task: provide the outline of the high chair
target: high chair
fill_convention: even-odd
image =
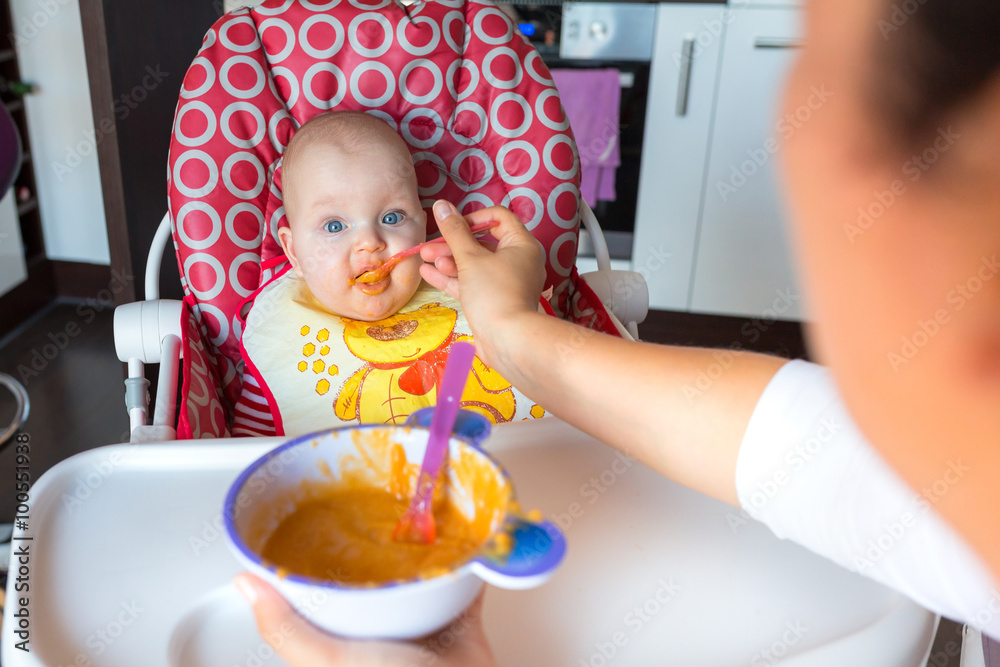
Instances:
[[[493,204],[509,205],[547,249],[546,288],[554,291],[550,300],[557,315],[610,334],[633,338],[648,309],[648,291],[640,273],[611,270],[607,248],[597,219],[579,194],[579,160],[572,133],[545,64],[504,14],[491,6],[452,0],[422,2],[402,7],[390,1],[322,4],[289,0],[230,12],[208,33],[184,80],[174,124],[168,170],[169,206],[152,243],[146,269],[146,300],[116,309],[115,335],[118,357],[129,365],[126,395],[132,440],[226,436],[241,383],[239,304],[285,262],[275,234],[284,217],[280,187],[281,153],[297,126],[327,109],[368,111],[397,128],[412,151],[423,205],[428,209],[436,198],[448,198],[464,213]],[[183,301],[159,300],[156,282],[163,252],[169,237],[174,240],[185,296]],[[594,241],[599,271],[580,276],[574,265],[581,221]],[[161,363],[158,401],[150,426],[144,364]],[[184,382],[178,416],[174,402],[179,369]]]

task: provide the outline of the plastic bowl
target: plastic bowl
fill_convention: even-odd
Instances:
[[[492,511],[491,532],[479,554],[438,576],[370,585],[359,585],[284,573],[280,577],[275,566],[263,561],[259,554],[274,528],[303,500],[303,488],[338,480],[343,467],[360,463],[359,447],[371,448],[366,454],[377,457],[377,445],[389,441],[402,445],[408,462],[420,463],[426,446],[431,409],[414,412],[406,426],[357,426],[307,435],[286,442],[252,463],[235,480],[226,496],[223,513],[228,540],[242,566],[276,586],[286,599],[317,626],[334,634],[359,638],[407,639],[420,637],[444,628],[473,601],[486,581],[503,588],[522,589],[538,586],[550,577],[564,555],[566,546],[562,533],[551,522],[531,522],[509,512],[509,502],[498,508],[477,508],[475,500],[491,493],[514,500],[513,486],[505,470],[478,447],[490,431],[489,422],[474,413],[462,411],[449,445],[449,461],[469,462],[481,472],[464,478],[449,465],[447,488],[455,504],[470,518],[475,511]],[[484,546],[500,542],[510,544],[510,551],[499,557],[495,549]]]

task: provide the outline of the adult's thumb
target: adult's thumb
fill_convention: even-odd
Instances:
[[[453,254],[456,258],[481,251],[481,247],[470,230],[468,222],[451,203],[445,200],[439,200],[434,203],[433,210],[438,228],[441,232]]]
[[[271,586],[260,578],[248,573],[240,573],[233,580],[238,591],[251,604],[259,633],[292,667],[328,664],[339,648],[340,640],[321,631],[296,612],[286,600]]]

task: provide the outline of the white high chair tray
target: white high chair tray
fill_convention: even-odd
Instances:
[[[549,583],[530,591],[488,590],[485,606],[486,629],[501,666],[681,665],[685,666],[782,665],[912,667],[924,664],[938,619],[902,596],[776,538],[760,524],[732,525],[738,511],[670,482],[556,419],[498,427],[485,445],[510,471],[521,503],[562,524],[570,545],[566,559]],[[257,634],[250,610],[229,582],[240,569],[225,542],[219,518],[224,495],[239,470],[282,440],[270,439],[109,446],[80,454],[54,467],[33,487],[29,529],[14,536],[31,536],[30,653],[14,648],[15,575],[9,579],[3,625],[2,660],[5,667],[57,665],[228,667],[236,665],[284,665]]]

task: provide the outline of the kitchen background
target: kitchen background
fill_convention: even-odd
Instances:
[[[554,70],[617,69],[621,99],[612,130],[596,144],[602,154],[610,141],[618,142],[612,201],[597,199],[592,204],[607,234],[614,267],[641,272],[649,287],[651,312],[639,335],[651,341],[754,349],[804,357],[800,322],[808,317],[785,236],[785,215],[776,179],[779,143],[822,111],[829,93],[819,88],[791,104],[791,114],[777,117],[778,94],[801,37],[799,1],[793,0],[663,3],[564,3],[548,0],[536,5],[503,3]],[[212,0],[142,3],[117,0],[3,0],[0,4],[0,96],[21,128],[28,156],[15,189],[0,202],[0,369],[25,381],[36,407],[28,429],[49,445],[34,475],[77,450],[121,440],[127,425],[110,327],[113,305],[141,299],[146,251],[166,205],[166,149],[180,82],[205,30],[221,13],[248,3]],[[162,296],[179,297],[176,268],[167,260],[162,270]],[[945,623],[932,665],[958,664],[943,648],[957,629]],[[0,400],[0,421],[8,422],[12,407],[5,394]],[[597,267],[592,257],[579,258],[581,271]],[[0,503],[0,521],[10,520],[10,503]],[[9,470],[9,451],[0,455],[0,469]],[[4,497],[10,496],[11,480],[0,480]]]

